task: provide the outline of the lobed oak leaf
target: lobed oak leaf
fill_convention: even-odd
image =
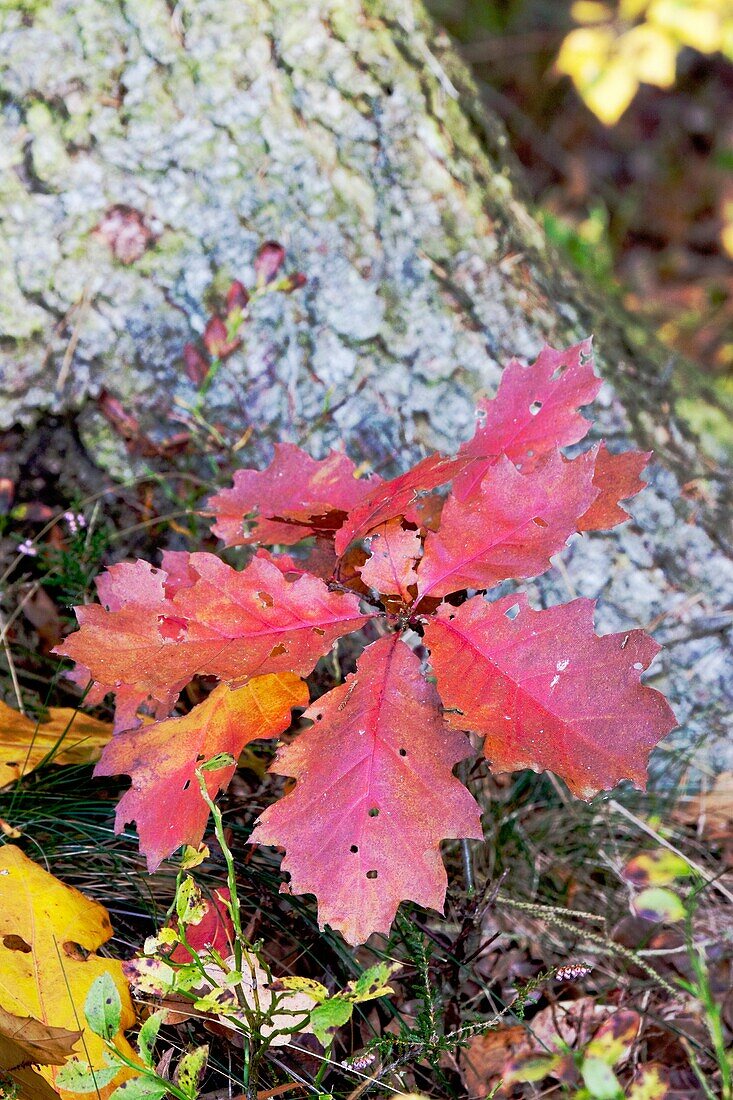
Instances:
[[[142,560],[115,564],[101,573],[94,581],[102,608],[109,613],[139,608],[140,614],[123,614],[118,622],[119,633],[131,634],[133,646],[136,633],[147,627],[155,632],[158,615],[165,615],[170,610],[166,588],[167,573]],[[130,685],[103,679],[100,661],[95,661],[95,676],[84,661],[75,658],[77,666],[66,676],[84,691],[91,679],[95,681],[85,694],[85,702],[91,706],[101,703],[109,692],[116,692],[115,732],[139,725],[136,714],[141,704],[147,700],[147,691],[136,690]],[[80,627],[89,622],[92,626],[98,621],[100,608],[84,606],[75,609]],[[177,571],[182,568],[178,555],[168,551]],[[55,648],[53,652],[64,654],[69,638],[64,645]],[[157,709],[165,714],[171,704],[165,702]]]
[[[71,708],[50,708],[45,720],[37,722],[13,709],[0,700],[0,788],[30,773],[45,760],[58,765],[90,762],[97,759],[103,747],[113,734],[111,726]]]
[[[480,420],[473,438],[460,448],[456,457],[466,461],[465,469],[456,476],[453,487],[454,496],[464,501],[477,489],[488,470],[502,454],[526,471],[535,467],[544,456],[584,438],[591,423],[579,414],[579,408],[594,399],[603,383],[593,371],[592,341],[588,339],[567,349],[556,350],[546,345],[532,365],[525,367],[516,359],[511,360],[503,372],[496,396],[480,403],[478,409]]]
[[[255,557],[272,562],[287,578],[294,579],[299,575],[308,574],[318,577],[326,582],[333,578],[337,563],[332,540],[325,538],[317,538],[314,546],[305,558],[297,558],[289,554],[275,554],[263,547],[257,549]]]
[[[486,589],[507,578],[527,578],[544,572],[550,567],[550,557],[562,548],[598,491],[593,482],[595,451],[589,451],[569,463],[557,451],[540,467],[526,474],[519,471],[509,458],[502,455],[485,475],[479,490],[466,503],[451,496],[445,504],[439,531],[428,533],[418,571],[418,590],[420,598],[442,596],[466,588]]]
[[[641,630],[598,637],[593,630],[594,601],[580,599],[541,611],[530,610],[525,595],[510,595],[490,604],[481,597],[473,597],[457,609],[444,604],[426,627],[425,640],[449,723],[457,728],[472,730],[484,736],[484,753],[498,772],[525,768],[554,771],[578,796],[586,798],[627,778],[643,789],[649,752],[677,724],[672,711],[662,694],[640,683],[640,676],[661,647]],[[512,620],[507,613],[517,605],[520,611]]]
[[[256,739],[276,736],[291,724],[291,707],[305,707],[309,701],[307,687],[296,675],[282,673],[256,677],[235,690],[222,683],[204,700],[183,717],[173,717],[115,737],[107,746],[95,771],[96,775],[129,774],[133,784],[119,802],[116,813],[116,831],[121,832],[130,820],[137,823],[141,851],[146,855],[149,870],[154,871],[163,860],[184,844],[197,846],[203,837],[209,813],[208,807],[202,798],[195,772],[202,763],[221,753],[227,753],[237,759],[246,745]],[[229,785],[236,764],[205,773],[206,787],[212,799]]]
[[[134,1062],[136,1056],[122,1034],[134,1025],[135,1016],[120,962],[95,953],[112,936],[112,928],[108,913],[101,905],[61,882],[32,861],[15,845],[5,844],[0,850],[0,1009],[17,1017],[31,1017],[36,1033],[49,1029],[49,1037],[53,1037],[56,1029],[77,1033],[84,1020],[83,1004],[94,980],[106,972],[110,974],[118,990],[122,1004],[120,1029],[114,1040],[119,1050]],[[95,1069],[104,1066],[105,1049],[102,1040],[85,1025],[78,1050]],[[27,1095],[44,1096],[43,1081],[52,1087],[65,1100],[71,1100],[72,1094],[55,1086],[56,1069],[43,1065],[35,1073],[42,1078],[37,1091]],[[106,1100],[115,1085],[99,1088],[99,1098]],[[117,1084],[129,1074],[122,1070],[115,1080]]]
[[[295,789],[261,815],[251,841],[285,847],[282,869],[290,874],[293,893],[314,893],[319,901],[319,921],[341,931],[348,943],[363,943],[372,932],[387,933],[401,900],[407,899],[442,910],[447,881],[439,846],[442,839],[465,837],[481,838],[480,811],[472,796],[452,773],[452,766],[471,751],[465,736],[450,730],[441,719],[436,691],[421,675],[419,657],[394,634],[376,641],[363,652],[354,674],[311,706],[305,715],[315,723],[279,755],[273,770],[297,779]]]
[[[402,517],[411,520],[422,494],[428,493],[453,479],[457,471],[463,468],[465,462],[443,456],[437,453],[423,459],[405,473],[391,480],[375,485],[369,492],[350,512],[344,524],[336,533],[335,550],[338,555],[342,555],[352,541],[363,537],[385,522]]]
[[[307,675],[336,639],[361,627],[371,616],[361,614],[356,595],[330,591],[322,580],[305,574],[291,583],[272,562],[256,558],[240,573],[209,553],[190,554],[186,567],[196,579],[186,587],[178,587],[170,600],[164,596],[150,608],[134,602],[109,611],[96,605],[76,608],[80,629],[55,651],[80,663],[97,682],[123,699],[127,729],[140,724],[133,714],[144,703],[153,703],[158,717],[170,712],[182,688],[196,675],[212,675],[224,681],[242,683],[253,676],[285,672]],[[166,572],[138,562],[160,576],[160,589],[165,590]]]
[[[391,520],[381,525],[368,536],[370,556],[360,570],[361,578],[365,584],[383,594],[395,594],[401,597],[404,602],[410,602],[414,593],[410,593],[409,588],[417,583],[416,563],[422,549],[421,540],[418,531],[405,529],[399,520]]]
[[[335,545],[337,554],[342,554],[351,541],[362,538],[384,522],[402,517],[423,527],[434,527],[433,507],[425,511],[424,496],[452,480],[454,497],[465,502],[480,485],[487,472],[503,454],[527,473],[560,447],[579,441],[586,435],[591,423],[579,414],[578,408],[594,400],[602,384],[593,369],[591,340],[586,340],[568,349],[558,350],[545,346],[532,366],[525,367],[513,359],[504,371],[496,397],[479,404],[481,421],[473,437],[452,458],[435,454],[427,457],[406,473],[374,487],[352,511],[336,534]]]
[[[229,546],[257,543],[291,545],[318,532],[332,532],[341,525],[347,513],[381,482],[380,478],[360,479],[355,476],[356,467],[344,453],[333,450],[325,459],[317,461],[296,445],[286,443],[275,445],[275,456],[266,470],[242,469],[235,472],[232,488],[221,490],[208,500],[208,508],[216,518],[211,530]],[[255,517],[252,526],[245,532],[244,524],[247,517]]]
[[[652,452],[629,451],[616,454],[610,453],[603,442],[597,454],[593,479],[593,483],[599,491],[598,496],[579,520],[578,531],[585,531],[609,529],[629,519],[629,513],[619,505],[619,501],[628,499],[636,495],[645,488],[645,483],[641,480],[640,475],[649,462]]]

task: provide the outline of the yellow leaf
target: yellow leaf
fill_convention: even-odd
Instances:
[[[654,1063],[648,1063],[637,1068],[633,1082],[627,1095],[628,1100],[665,1100],[670,1091],[669,1079],[665,1067]]]
[[[701,0],[653,0],[648,11],[648,20],[676,37],[679,43],[689,46],[703,53],[711,53],[722,48],[724,24],[722,5]],[[731,21],[730,7],[728,13],[728,21]]]
[[[642,81],[660,87],[669,87],[674,83],[676,75],[677,48],[673,40],[664,31],[648,24],[642,24],[623,34],[619,40],[619,61],[628,65],[638,81]]]
[[[111,726],[71,708],[50,708],[47,720],[39,723],[27,717],[0,701],[0,788],[33,771],[53,751],[52,762],[58,764],[87,763],[96,760],[113,732]]]
[[[640,888],[651,885],[656,886],[670,884],[678,878],[687,878],[693,873],[684,858],[664,848],[643,852],[630,859],[625,865],[622,873],[625,879]]]
[[[645,12],[649,5],[650,0],[620,0],[619,7],[619,17],[626,22],[631,22],[639,18]]]
[[[25,856],[16,845],[7,844],[0,849],[0,1008],[17,1017],[30,1017],[36,1023],[83,1033],[75,1051],[95,1068],[103,1065],[104,1044],[85,1024],[83,1005],[92,982],[104,972],[110,972],[119,991],[122,1002],[121,1028],[115,1040],[118,1047],[135,1061],[135,1054],[121,1033],[133,1026],[136,1018],[120,962],[95,955],[95,951],[111,937],[112,929],[107,912],[101,905],[61,882]],[[54,1088],[55,1069],[43,1065],[36,1073]],[[125,1076],[122,1072],[113,1084],[99,1090],[99,1096],[105,1100]],[[63,1100],[72,1100],[77,1095],[56,1089]],[[40,1081],[37,1094],[29,1093],[31,1097],[44,1095]]]
[[[599,0],[577,0],[572,5],[570,10],[571,18],[577,23],[586,25],[605,22],[611,18],[613,12],[603,3],[597,1]]]
[[[609,27],[594,27],[574,29],[564,40],[557,59],[557,68],[571,77],[579,93],[587,105],[605,125],[613,125],[621,116],[631,101],[638,87],[638,80],[630,65],[616,56],[617,38]]]

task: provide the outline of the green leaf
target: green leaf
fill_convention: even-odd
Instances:
[[[198,924],[202,921],[207,911],[207,907],[200,890],[191,876],[186,876],[176,895],[176,911],[181,925]]]
[[[539,1054],[531,1053],[517,1058],[506,1064],[502,1080],[505,1085],[516,1082],[527,1083],[542,1081],[546,1077],[564,1060],[562,1055]]]
[[[611,1067],[605,1062],[597,1058],[589,1058],[584,1060],[581,1069],[581,1073],[584,1083],[595,1100],[622,1100],[623,1094],[619,1083]]]
[[[109,1100],[161,1100],[169,1094],[169,1088],[167,1083],[160,1079],[141,1076],[126,1081],[116,1089]]]
[[[665,1100],[671,1090],[667,1072],[664,1067],[658,1064],[649,1063],[639,1067],[628,1093],[628,1100]]]
[[[314,1008],[311,1013],[310,1019],[314,1034],[320,1043],[327,1049],[332,1043],[337,1029],[349,1021],[353,1011],[353,1003],[342,999],[334,998]]]
[[[176,1073],[176,1084],[193,1100],[197,1097],[198,1085],[207,1060],[209,1049],[208,1045],[202,1045],[183,1056],[178,1065]]]
[[[92,983],[85,1002],[84,1011],[87,1022],[91,1030],[102,1039],[110,1040],[119,1032],[121,1016],[121,999],[113,978],[110,973],[105,972]]]
[[[165,1010],[159,1010],[150,1015],[141,1028],[139,1033],[137,1042],[139,1054],[146,1066],[152,1067],[153,1061],[153,1049],[162,1023],[165,1016]]]
[[[236,764],[236,758],[229,753],[224,752],[216,755],[202,765],[196,770],[203,772],[213,771]]]
[[[671,923],[684,919],[686,914],[685,908],[679,897],[671,891],[662,887],[651,887],[641,891],[635,898],[633,902],[633,909],[636,915],[650,921],[657,922]]]
[[[348,983],[342,992],[336,995],[340,999],[355,1003],[372,1000],[394,992],[392,988],[386,984],[393,973],[401,968],[400,964],[380,963],[368,969],[357,979]]]
[[[663,848],[639,853],[627,862],[623,871],[624,878],[637,887],[658,886],[668,885],[679,878],[686,878],[692,876],[692,871],[688,863],[680,855]]]
[[[319,1004],[325,1002],[329,997],[328,989],[321,983],[313,979],[294,976],[277,978],[269,986],[270,990],[276,994],[283,991],[304,993]]]
[[[104,1087],[113,1081],[120,1071],[120,1065],[110,1065],[92,1070],[87,1062],[76,1059],[71,1059],[58,1069],[56,1076],[56,1084],[67,1091],[79,1093],[98,1093],[99,1089]]]
[[[638,1013],[629,1009],[619,1009],[610,1016],[595,1033],[585,1049],[585,1059],[598,1059],[610,1066],[617,1064],[630,1050],[638,1034],[641,1024],[641,1019]]]

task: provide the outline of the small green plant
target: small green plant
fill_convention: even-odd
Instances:
[[[233,758],[221,753],[196,770],[200,793],[213,816],[214,830],[227,866],[227,887],[216,891],[212,900],[206,899],[189,871],[205,859],[207,848],[185,848],[167,924],[145,943],[143,955],[124,965],[127,978],[139,993],[173,1002],[177,1018],[191,1014],[213,1020],[241,1036],[244,1046],[243,1084],[248,1096],[256,1094],[261,1065],[271,1047],[284,1045],[297,1035],[309,1032],[316,1036],[328,1055],[338,1028],[350,1021],[355,1005],[393,993],[388,980],[400,965],[383,962],[371,967],[336,993],[312,978],[286,976],[274,978],[259,941],[251,942],[242,929],[236,876],[231,851],[225,835],[221,812],[206,791],[205,773],[234,763]],[[81,1060],[68,1061],[60,1072],[59,1083],[70,1092],[86,1093],[110,1084],[123,1069],[136,1075],[118,1086],[112,1100],[174,1097],[178,1100],[195,1100],[208,1057],[208,1046],[201,1045],[182,1056],[171,1079],[160,1075],[154,1062],[154,1049],[167,1014],[166,1007],[155,1011],[144,1023],[137,1038],[139,1064],[126,1057],[112,1041],[119,1028],[120,998],[108,974],[94,982],[84,1007],[88,1026],[106,1042],[108,1065],[97,1071]],[[326,1056],[314,1084],[319,1085],[330,1064]]]

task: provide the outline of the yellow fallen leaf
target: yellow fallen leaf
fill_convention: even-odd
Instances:
[[[0,848],[0,1009],[16,1018],[31,1017],[35,1029],[40,1024],[51,1028],[83,1033],[74,1051],[96,1068],[103,1065],[104,1043],[85,1024],[83,1005],[92,982],[103,973],[110,972],[119,991],[122,1002],[121,1028],[115,1039],[117,1047],[135,1061],[136,1056],[122,1034],[135,1023],[135,1014],[120,962],[99,956],[94,952],[112,936],[111,922],[104,907],[61,882],[31,860],[15,845],[7,844]],[[43,1082],[54,1088],[56,1069],[46,1064],[33,1073],[39,1079],[37,1092],[20,1092],[31,1100],[44,1096]],[[125,1077],[125,1071],[112,1084],[99,1090],[99,1097],[104,1100]],[[78,1100],[75,1094],[55,1089],[64,1100]]]
[[[72,708],[50,708],[47,720],[38,723],[0,701],[0,788],[31,772],[52,752],[51,762],[57,764],[88,763],[96,760],[112,734],[112,726]]]

